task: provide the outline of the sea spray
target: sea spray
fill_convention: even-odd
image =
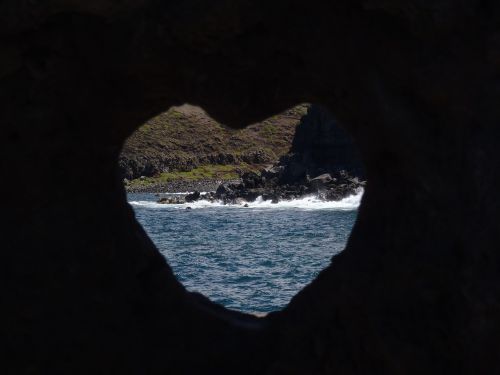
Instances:
[[[269,200],[264,200],[260,196],[253,202],[247,202],[239,204],[224,204],[220,201],[211,202],[203,199],[193,202],[181,204],[165,204],[144,200],[132,200],[128,202],[133,206],[139,206],[162,209],[168,208],[175,209],[184,209],[187,207],[194,209],[204,209],[216,207],[225,207],[229,209],[290,209],[313,210],[355,210],[359,207],[364,191],[360,188],[357,194],[349,196],[339,201],[324,201],[315,196],[308,196],[292,200],[284,200],[277,203],[273,203]]]

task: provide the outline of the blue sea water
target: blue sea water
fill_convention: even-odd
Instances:
[[[212,300],[229,308],[252,313],[266,313],[284,308],[293,296],[303,287],[315,278],[319,271],[328,266],[333,256],[343,250],[355,220],[362,192],[338,202],[322,202],[314,198],[308,198],[275,204],[268,202],[257,201],[246,207],[239,205],[225,205],[203,201],[182,205],[165,205],[156,203],[157,197],[152,194],[129,194],[128,199],[136,214],[138,220],[171,266],[178,279],[190,290],[201,292]]]

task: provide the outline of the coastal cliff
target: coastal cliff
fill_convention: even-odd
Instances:
[[[251,202],[258,198],[276,203],[280,201],[297,199],[307,196],[313,196],[325,201],[338,201],[360,192],[365,187],[364,174],[364,169],[361,158],[353,139],[341,126],[329,110],[317,105],[310,105],[306,114],[302,118],[296,130],[290,151],[281,157],[279,162],[270,167],[263,169],[257,173],[249,172],[242,174],[240,183],[228,183],[219,186],[216,192],[207,194],[204,199],[213,200],[217,199],[226,203]],[[186,198],[197,197],[196,193]]]
[[[263,121],[252,125],[242,130],[230,129],[210,117],[199,107],[184,105],[179,107],[174,107],[147,122],[129,137],[123,148],[119,161],[120,170],[123,177],[129,180],[140,179],[153,183],[154,179],[146,179],[154,177],[158,182],[168,180],[199,180],[208,178],[227,180],[238,178],[240,173],[272,164],[289,151],[296,128],[307,109],[308,105],[299,105]]]
[[[331,113],[321,106],[313,104],[302,104],[242,130],[228,129],[211,118],[200,108],[189,105],[172,108],[146,123],[127,140],[119,159],[120,169],[128,191],[146,191],[153,192],[202,190],[215,191],[220,183],[229,182],[236,195],[231,194],[233,201],[239,191],[245,196],[249,196],[237,182],[242,180],[243,185],[264,189],[267,197],[295,197],[317,191],[314,187],[308,186],[311,180],[320,175],[328,174],[342,178],[363,177],[363,166],[352,139],[342,128]],[[280,194],[277,190],[289,190],[294,185],[293,194]]]
[[[352,137],[341,126],[330,111],[321,105],[311,105],[296,130],[289,153],[280,159],[280,164],[286,167],[285,180],[294,181],[307,175],[314,177],[326,173],[334,174],[344,171],[353,176],[364,178],[364,169],[361,157]]]

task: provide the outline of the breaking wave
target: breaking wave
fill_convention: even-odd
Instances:
[[[133,206],[163,209],[167,208],[174,209],[185,209],[189,207],[192,209],[203,209],[217,207],[222,207],[230,209],[271,209],[275,210],[286,209],[315,210],[356,210],[359,206],[364,192],[361,188],[356,194],[347,197],[339,201],[325,201],[313,196],[309,196],[298,199],[287,201],[281,201],[277,203],[273,203],[269,200],[265,201],[260,196],[253,202],[237,204],[225,204],[221,201],[211,202],[204,200],[200,200],[195,202],[180,204],[162,204],[149,200],[132,200],[128,202]]]

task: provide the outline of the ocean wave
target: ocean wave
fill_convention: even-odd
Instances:
[[[260,196],[253,202],[238,204],[224,204],[220,201],[212,202],[201,200],[194,202],[182,204],[160,204],[153,201],[142,200],[134,201],[128,201],[131,205],[137,207],[165,209],[165,208],[176,209],[185,209],[189,207],[192,209],[201,209],[218,207],[222,207],[230,209],[290,209],[315,210],[356,210],[359,206],[364,192],[361,188],[356,194],[347,197],[339,201],[324,201],[314,196],[309,196],[298,199],[287,201],[281,201],[277,203],[273,203],[269,200],[265,201]]]

